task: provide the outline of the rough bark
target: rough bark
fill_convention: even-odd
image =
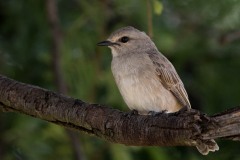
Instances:
[[[184,146],[195,146],[196,141],[204,141],[217,138],[224,138],[234,140],[240,140],[240,107],[237,107],[210,117],[196,110],[184,111],[169,114],[163,113],[156,116],[138,115],[131,113],[126,113],[98,104],[91,104],[44,89],[27,84],[21,83],[3,76],[0,76],[0,111],[7,112],[16,112],[28,115],[48,121],[70,129],[73,129],[97,136],[111,142],[137,146],[175,146],[179,145]]]

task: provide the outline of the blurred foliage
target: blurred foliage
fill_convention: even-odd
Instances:
[[[226,37],[240,30],[240,0],[216,0],[202,1],[186,0],[182,1],[176,0],[152,0],[153,14],[154,40],[160,51],[172,61],[184,83],[189,94],[192,107],[199,109],[209,114],[213,114],[239,104],[240,100],[240,40],[230,41],[224,41]],[[71,96],[90,102],[104,104],[116,107],[124,111],[128,110],[121,97],[113,79],[110,69],[111,57],[110,50],[106,48],[97,48],[96,43],[107,38],[112,31],[123,26],[131,25],[147,32],[147,16],[146,1],[132,0],[67,0],[58,0],[59,15],[64,41],[61,51],[63,74]],[[0,0],[0,73],[20,81],[55,90],[53,79],[50,48],[51,48],[51,36],[47,18],[45,1],[41,0],[6,0]],[[0,113],[0,160],[22,159],[27,160],[57,159],[61,160],[74,159],[70,143],[64,129],[58,126],[30,117],[13,113]],[[134,159],[145,160],[162,159],[166,160],[175,159],[189,159],[193,160],[206,159],[230,160],[239,159],[239,142],[220,141],[220,151],[204,157],[197,152],[195,148],[185,147],[130,147],[118,144],[112,144],[88,135],[80,134],[79,138],[85,155],[89,160],[130,160]]]

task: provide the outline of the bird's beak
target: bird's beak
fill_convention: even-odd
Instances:
[[[96,44],[99,46],[106,46],[119,45],[118,43],[114,43],[110,41],[106,40],[107,41],[103,41]]]

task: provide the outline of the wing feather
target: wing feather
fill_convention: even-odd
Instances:
[[[176,97],[180,104],[189,108],[191,108],[190,102],[189,101],[188,96],[183,84],[174,67],[171,63],[165,56],[161,54],[156,50],[152,50],[148,52],[147,52],[155,67],[156,73],[158,75],[159,79],[165,88],[171,91],[174,96]]]

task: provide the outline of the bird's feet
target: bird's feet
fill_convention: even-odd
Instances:
[[[157,116],[167,113],[167,110],[163,110],[159,112],[151,111],[148,112],[148,115],[155,116]]]
[[[189,111],[191,114],[191,111],[189,107],[185,106],[186,107],[181,108],[179,111],[171,113],[170,114],[174,115],[172,116],[185,115],[183,114],[188,112],[189,115]]]
[[[134,115],[138,115],[138,111],[134,109],[129,112],[124,113],[124,116],[129,118]]]

